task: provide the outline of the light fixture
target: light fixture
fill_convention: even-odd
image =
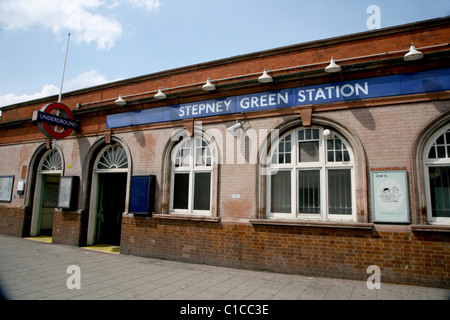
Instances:
[[[125,105],[126,103],[126,102],[122,97],[120,94],[119,97],[115,102],[116,105],[121,106]]]
[[[216,89],[216,87],[212,84],[211,84],[210,80],[209,76],[205,85],[203,85],[202,90],[207,91],[212,91]]]
[[[240,122],[236,120],[236,124],[235,124],[232,126],[226,129],[230,132],[233,132],[239,128],[241,128],[243,124]]]
[[[166,99],[167,98],[166,94],[163,93],[160,87],[158,91],[154,96],[154,98],[158,100]]]
[[[268,83],[273,81],[272,77],[268,75],[267,71],[268,70],[264,69],[263,75],[258,78],[258,81],[261,83]]]
[[[329,138],[331,137],[331,133],[329,129],[325,129],[323,132],[324,137],[328,139]]]
[[[406,61],[412,61],[421,59],[423,56],[423,54],[419,51],[417,51],[414,45],[415,44],[411,44],[411,46],[408,52],[408,53],[405,54],[404,59]]]
[[[325,68],[325,72],[329,73],[333,73],[341,71],[341,67],[335,63],[335,61],[333,57],[332,57],[329,65]]]

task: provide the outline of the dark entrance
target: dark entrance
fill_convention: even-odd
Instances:
[[[120,245],[121,224],[122,214],[125,209],[127,174],[125,173],[108,173],[106,174],[99,174],[98,218],[97,225],[97,233],[96,242],[103,244]]]
[[[39,225],[38,231],[39,229],[38,235],[52,236],[53,227],[54,211],[58,204],[58,198],[60,175],[44,175],[43,179],[41,207]]]

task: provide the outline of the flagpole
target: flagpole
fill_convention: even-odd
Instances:
[[[62,94],[64,78],[65,70],[66,66],[67,56],[69,44],[70,37],[70,33],[69,31],[68,36],[67,43],[64,61],[62,76],[61,80],[60,91],[58,99],[58,103],[60,103],[62,98]],[[55,147],[55,139],[52,139],[52,149],[56,148]],[[58,109],[56,114],[58,117],[60,113]],[[55,126],[54,131],[58,130],[58,128],[59,127]]]
[[[70,37],[70,33],[68,33],[67,45],[65,55],[63,70],[62,75],[61,83],[60,87],[60,91],[59,95],[58,102],[62,102],[61,101],[63,86],[64,78],[66,63],[68,50]]]

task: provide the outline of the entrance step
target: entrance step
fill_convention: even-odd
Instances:
[[[47,236],[43,235],[41,236],[27,237],[24,239],[30,240],[42,242],[48,243],[52,243],[52,238],[51,236]]]
[[[120,252],[120,246],[111,245],[107,244],[97,244],[95,245],[83,247],[84,249],[100,251],[106,252],[119,254]]]

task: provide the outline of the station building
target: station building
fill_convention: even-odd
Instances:
[[[80,246],[107,244],[120,246],[121,254],[167,259],[229,267],[326,277],[367,280],[370,265],[380,268],[381,281],[450,288],[450,21],[447,17],[272,49],[145,75],[63,94],[60,104],[55,96],[3,107],[0,123],[0,233],[20,237],[50,235],[53,243]]]

